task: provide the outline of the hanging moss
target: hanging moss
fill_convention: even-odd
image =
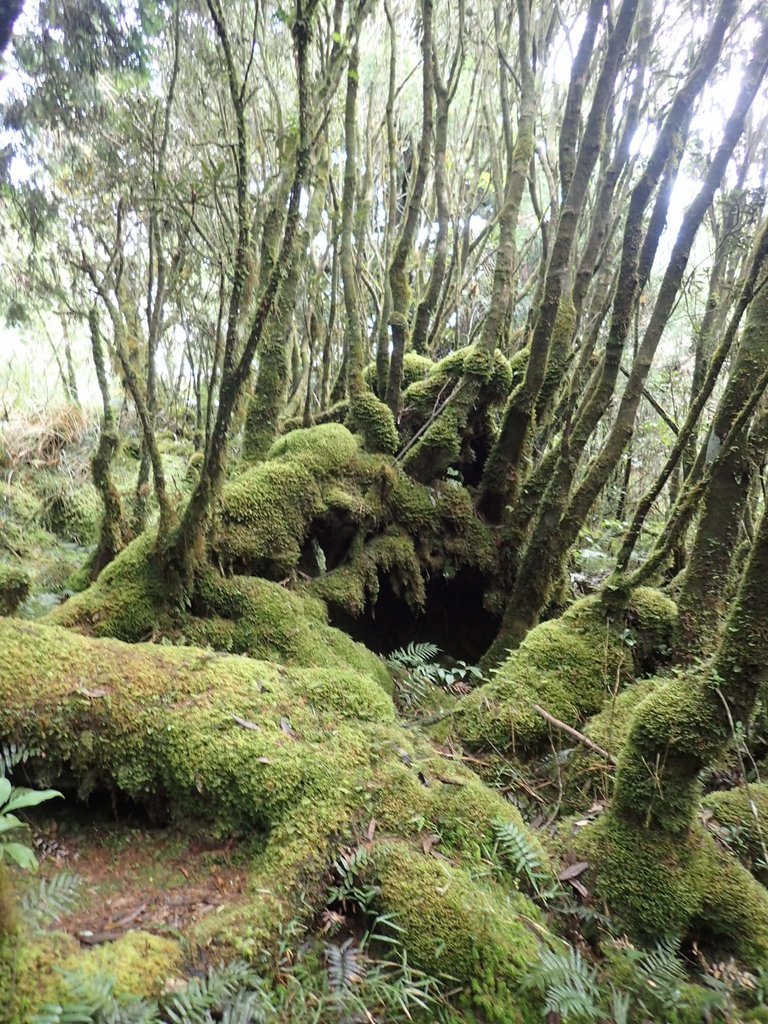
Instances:
[[[510,653],[489,682],[468,696],[455,720],[460,738],[473,746],[509,749],[519,752],[534,752],[547,740],[549,725],[531,706],[535,702],[563,722],[576,726],[601,709],[607,697],[632,679],[636,670],[644,669],[651,656],[662,657],[668,646],[675,620],[675,605],[657,592],[643,588],[637,589],[621,621],[611,620],[597,596],[578,601],[561,618],[543,623],[531,630],[518,649]]]
[[[379,591],[380,574],[385,575],[394,591],[402,595],[406,603],[416,610],[423,608],[425,597],[424,583],[420,564],[412,540],[400,531],[390,531],[374,538],[334,572],[318,577],[311,585],[311,591],[323,598],[330,605],[338,607],[354,617],[361,615],[368,604],[375,606]]]
[[[31,581],[29,574],[21,567],[0,564],[0,615],[10,615],[26,600],[30,593]]]

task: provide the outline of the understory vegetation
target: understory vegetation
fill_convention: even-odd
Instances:
[[[768,1021],[768,560],[765,470],[768,453],[768,5],[732,0],[705,5],[651,0],[497,0],[473,7],[462,0],[199,0],[86,0],[68,4],[17,0],[0,7],[0,819],[0,1022],[11,1024],[258,1024],[264,1022],[559,1024],[757,1024]]]

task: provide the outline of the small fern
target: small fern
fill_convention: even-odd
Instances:
[[[0,777],[4,777],[8,775],[18,766],[26,762],[30,757],[39,756],[39,751],[24,745],[11,744],[0,744]]]
[[[223,1012],[226,1007],[234,1004],[235,996],[242,1002],[244,989],[258,998],[251,1001],[254,1006],[258,1004],[265,1012],[268,1004],[262,990],[262,979],[244,962],[236,961],[226,965],[209,969],[207,976],[193,979],[186,987],[162,1004],[163,1020],[171,1024],[211,1024],[210,1011]],[[242,1004],[236,1012],[243,1013]]]
[[[494,839],[494,850],[496,858],[506,868],[510,869],[516,878],[522,881],[537,895],[544,896],[548,884],[552,880],[538,850],[532,843],[526,831],[513,823],[496,819],[492,824]]]
[[[77,875],[67,872],[60,872],[50,879],[41,879],[35,887],[29,887],[22,897],[21,905],[25,920],[35,928],[41,928],[48,923],[56,922],[74,906],[77,901],[83,880]]]
[[[405,670],[411,671],[425,667],[441,653],[441,649],[435,644],[427,642],[422,643],[410,642],[406,647],[398,648],[390,654],[387,660],[396,667]]]
[[[545,997],[545,1012],[558,1015],[570,1024],[584,1024],[604,1020],[596,972],[585,962],[578,949],[567,946],[564,951],[546,950],[542,952],[538,963],[531,970],[524,980],[524,987],[540,992]]]
[[[329,982],[332,990],[338,992],[361,983],[365,973],[363,959],[360,949],[353,945],[354,940],[350,937],[339,945],[331,944],[325,944],[325,955]]]

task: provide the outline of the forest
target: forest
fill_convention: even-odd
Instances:
[[[768,1],[730,0],[1,0],[0,14],[0,1024],[404,1024],[687,1024],[768,1022]]]

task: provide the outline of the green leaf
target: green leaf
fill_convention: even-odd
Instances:
[[[51,790],[34,791],[32,790],[16,790],[16,793],[4,809],[5,813],[14,810],[26,807],[36,806],[43,802],[56,797],[64,797],[59,791]]]
[[[2,806],[10,797],[12,790],[12,786],[9,780],[4,777],[0,777],[0,806]]]
[[[33,871],[37,870],[38,862],[32,849],[19,843],[4,843],[0,845],[0,859],[7,857],[23,869]]]
[[[24,827],[24,823],[14,815],[9,813],[3,813],[0,817],[0,834],[17,828]]]

